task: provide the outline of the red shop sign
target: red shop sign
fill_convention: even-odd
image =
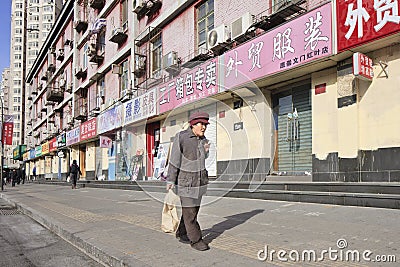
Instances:
[[[360,53],[354,53],[353,56],[353,73],[355,76],[364,80],[372,81],[373,76],[373,72],[372,59]]]
[[[374,40],[396,32],[400,32],[399,0],[393,0],[380,1],[372,0],[347,0],[345,1],[336,1],[338,41],[338,51],[340,52],[345,50]]]
[[[94,118],[81,124],[80,129],[80,139],[81,141],[92,138],[96,136],[96,118]]]

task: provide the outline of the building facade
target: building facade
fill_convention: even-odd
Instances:
[[[27,143],[27,139],[23,138],[26,134],[24,125],[26,125],[25,115],[27,115],[24,110],[25,104],[25,78],[37,56],[42,45],[52,27],[55,20],[63,4],[63,0],[13,0],[11,14],[11,34],[10,57],[10,71],[11,75],[9,97],[10,100],[8,108],[8,114],[13,116],[14,120],[13,138],[12,145],[6,145],[5,149],[12,151],[13,147]],[[13,167],[19,167],[19,161],[23,158],[16,158],[12,157],[7,157],[7,165]]]
[[[211,115],[207,135],[212,144],[207,164],[209,175],[219,180],[242,181],[263,181],[267,176],[276,175],[280,180],[296,177],[310,181],[399,182],[400,167],[395,160],[400,142],[396,134],[398,119],[391,116],[398,108],[397,104],[385,105],[399,93],[396,89],[399,31],[398,16],[392,6],[373,7],[371,0],[364,7],[327,1],[228,1],[92,0],[88,1],[67,1],[27,77],[29,85],[27,110],[32,114],[27,122],[33,126],[27,132],[29,152],[24,155],[29,171],[35,163],[42,178],[64,179],[71,160],[77,159],[83,172],[81,179],[115,180],[160,179],[165,173],[171,141],[177,132],[186,128],[190,114],[198,110],[206,111]],[[356,13],[363,9],[374,19],[357,20]],[[384,17],[382,11],[393,10],[393,17]]]

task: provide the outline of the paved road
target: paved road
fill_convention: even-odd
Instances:
[[[399,210],[300,203],[244,199],[206,197],[207,204],[201,208],[199,218],[205,240],[210,243],[211,250],[206,252],[196,252],[187,245],[177,242],[173,236],[162,232],[160,226],[163,194],[111,189],[84,188],[76,190],[63,186],[29,184],[15,188],[7,188],[2,197],[17,203],[34,218],[53,226],[54,231],[82,244],[91,253],[100,255],[105,263],[112,264],[123,261],[128,266],[284,266],[292,265],[309,266],[398,266],[398,263],[384,263],[375,261],[377,255],[386,256],[386,261],[393,261],[392,254],[400,261]],[[360,253],[360,261],[346,261],[346,254],[351,260],[355,252]],[[316,261],[307,261],[309,251],[316,251]],[[269,257],[264,261],[260,261],[265,255],[266,247]],[[302,255],[307,258],[301,262]],[[111,259],[103,255],[112,255]]]
[[[79,266],[87,266],[91,267],[102,266],[82,252],[31,219],[3,200],[0,199],[0,266],[6,267],[51,266],[68,266],[72,267]]]

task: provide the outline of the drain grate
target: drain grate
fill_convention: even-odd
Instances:
[[[0,208],[0,215],[4,215],[6,216],[13,215],[17,215],[22,214],[21,210],[19,210],[15,208]]]

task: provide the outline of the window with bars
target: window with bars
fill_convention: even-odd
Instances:
[[[212,30],[214,27],[214,0],[209,0],[197,7],[197,13],[196,11],[197,19],[197,42],[198,48],[202,48],[207,49],[207,38],[208,32]]]
[[[152,68],[151,66],[152,74],[153,74],[156,72],[160,71],[162,66],[162,37],[161,33],[154,38],[153,39],[151,43],[152,47]]]

